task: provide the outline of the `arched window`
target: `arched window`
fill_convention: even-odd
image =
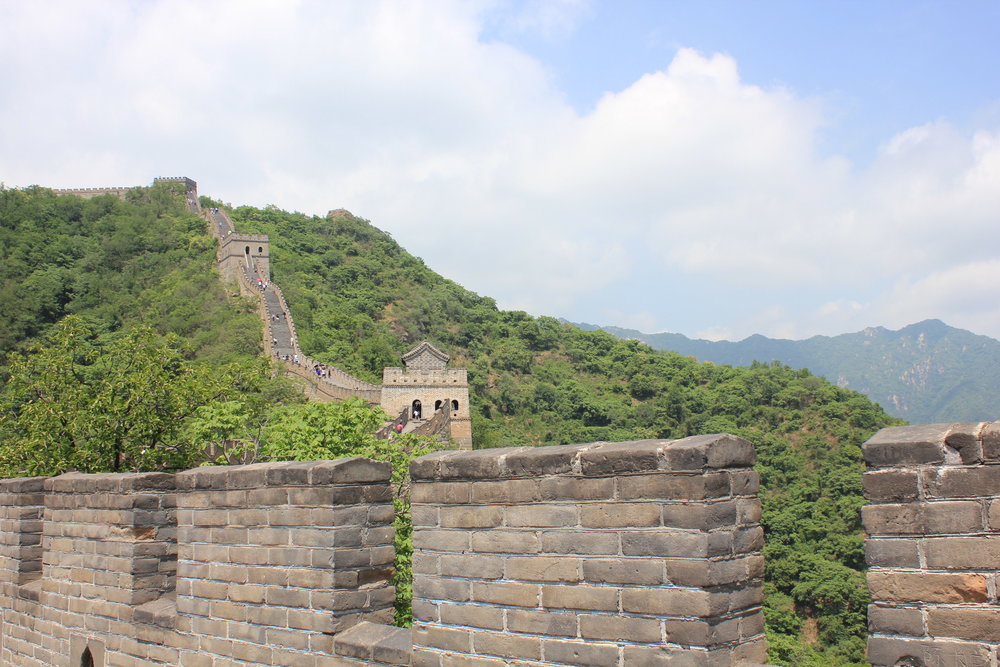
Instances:
[[[258,254],[262,255],[263,254],[263,250],[262,247],[259,247],[258,250]]]
[[[412,419],[421,419],[421,408],[422,406],[420,400],[414,400],[411,405],[411,415]]]
[[[80,667],[95,667],[93,656],[89,648],[89,647],[84,649],[81,658]]]
[[[452,411],[456,413],[458,412],[459,408],[459,404],[457,400],[453,400],[451,401],[452,407]]]

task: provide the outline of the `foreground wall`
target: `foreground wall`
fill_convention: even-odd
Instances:
[[[1000,423],[900,427],[881,430],[863,446],[868,469],[864,477],[865,492],[871,504],[863,509],[865,530],[870,534],[865,548],[873,603],[869,610],[869,659],[875,666],[946,667],[994,667],[1000,663],[1000,502]]]
[[[674,440],[437,453],[413,463],[414,591],[413,665],[659,665],[711,667],[766,660],[762,604],[763,544],[753,446],[736,437],[716,435]]]
[[[333,656],[334,634],[362,621],[390,622],[395,591],[389,583],[394,553],[389,465],[360,458],[336,461],[201,468],[174,475],[160,473],[80,475],[0,481],[0,664],[45,666],[161,665],[340,664]]]

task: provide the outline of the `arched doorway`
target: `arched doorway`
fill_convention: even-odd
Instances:
[[[459,403],[456,399],[451,401],[452,411],[453,413],[457,413],[459,409]]]
[[[434,408],[435,412],[436,412],[441,409],[442,405],[442,401],[441,400],[437,400],[436,399]]]
[[[80,667],[95,667],[94,659],[89,647],[85,648],[81,656]]]
[[[411,405],[411,418],[416,420],[421,418],[421,408],[422,406],[420,400],[414,400]]]

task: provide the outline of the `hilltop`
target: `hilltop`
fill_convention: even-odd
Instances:
[[[738,366],[777,361],[795,368],[806,368],[840,386],[858,391],[884,407],[889,414],[916,424],[956,421],[973,422],[990,420],[1000,413],[1000,399],[992,389],[994,377],[1000,366],[1000,341],[947,325],[939,320],[931,319],[907,326],[897,331],[877,327],[831,337],[815,336],[805,340],[772,339],[761,335],[754,335],[738,342],[692,339],[677,333],[650,334],[612,326],[576,325],[588,330],[601,329],[621,338],[639,340],[659,350],[670,350],[708,362]]]

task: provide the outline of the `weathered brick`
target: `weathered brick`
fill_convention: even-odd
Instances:
[[[577,614],[570,612],[562,612],[547,610],[507,610],[507,630],[513,632],[573,637],[577,636]]]
[[[604,583],[613,583],[657,585],[663,583],[664,569],[662,562],[656,560],[629,558],[617,558],[615,559],[588,559],[582,562],[583,577],[587,582]]]
[[[472,536],[472,550],[479,553],[516,553],[523,554],[539,552],[538,538],[533,532],[527,531],[505,530],[490,530],[492,531],[475,532]]]
[[[937,603],[973,603],[984,602],[988,599],[986,578],[982,575],[970,574],[960,574],[868,571],[869,589],[874,600],[886,601]]]
[[[661,506],[657,503],[594,503],[585,505],[580,509],[580,524],[587,528],[638,527],[658,526],[661,522]]]
[[[539,504],[535,505],[514,506],[507,507],[504,512],[504,524],[511,527],[548,527],[577,526],[580,522],[577,505],[559,504]]]
[[[929,634],[935,637],[948,637],[984,641],[1000,641],[1000,609],[952,608],[930,608],[927,613],[927,625]]]
[[[536,476],[565,474],[572,471],[574,463],[580,452],[593,445],[559,445],[555,446],[522,448],[511,451],[504,458],[505,473],[514,476]]]
[[[541,602],[544,608],[572,609],[596,611],[616,611],[618,607],[618,590],[612,587],[579,585],[573,586],[565,585],[542,585]]]
[[[617,532],[609,532],[569,530],[565,531],[545,531],[540,533],[540,548],[542,553],[567,554],[583,554],[614,555],[619,553],[619,536]]]
[[[536,661],[541,658],[541,642],[539,638],[513,634],[481,631],[472,631],[473,650],[478,654],[492,655]]]
[[[991,465],[965,468],[943,467],[923,471],[922,475],[925,494],[929,497],[953,498],[958,497],[986,497],[1000,495],[1000,466]]]
[[[983,458],[983,450],[979,435],[980,431],[984,424],[980,423],[970,423],[966,424],[953,424],[945,440],[946,446],[958,452],[962,463],[967,464],[980,462]]]
[[[445,504],[464,504],[469,503],[472,485],[462,482],[415,482],[411,488],[411,501],[415,506],[422,503]]]
[[[471,600],[471,585],[469,581],[443,578],[426,575],[419,577],[414,577],[413,592],[415,598],[438,600],[445,600],[459,602]]]
[[[871,502],[895,502],[912,500],[917,498],[919,493],[917,472],[913,470],[889,470],[870,471],[863,475],[864,496]]]
[[[661,637],[660,620],[652,618],[636,617],[605,614],[580,614],[579,620],[580,637],[586,640],[600,640],[633,643],[659,643]]]
[[[874,667],[893,667],[906,664],[927,665],[974,667],[991,667],[990,648],[982,643],[963,642],[947,640],[926,640],[891,637],[868,637],[868,659]]]
[[[542,478],[540,486],[540,495],[542,501],[565,500],[601,500],[614,498],[615,478],[553,477]]]
[[[542,643],[543,655],[546,661],[585,667],[604,667],[608,665],[617,664],[618,654],[618,647],[613,645],[591,644],[582,642],[560,641],[547,640]]]
[[[539,593],[539,586],[532,584],[497,582],[485,582],[473,581],[472,586],[472,601],[512,606],[529,607],[534,607],[538,605]],[[450,597],[451,601],[459,598]]]
[[[871,468],[944,462],[944,442],[951,425],[943,424],[883,428],[862,445],[865,461]]]
[[[415,646],[432,647],[449,651],[467,653],[471,652],[471,633],[467,630],[447,627],[419,625],[413,628],[413,641]]]
[[[988,519],[989,529],[993,531],[1000,531],[1000,500],[991,500],[988,506]]]
[[[457,604],[441,603],[437,609],[442,623],[458,626],[466,626],[497,630],[502,630],[504,626],[504,612],[503,608],[484,605],[466,604]]]
[[[984,460],[992,462],[1000,461],[1000,422],[993,422],[984,425],[980,432],[980,436],[982,447]]]
[[[621,609],[626,612],[642,614],[690,616],[705,617],[714,615],[717,611],[709,593],[701,590],[667,588],[645,589],[624,588],[621,593]]]
[[[577,582],[581,580],[581,563],[588,562],[573,558],[533,557],[508,557],[503,562],[506,579],[533,581],[566,582]]]
[[[709,536],[701,532],[665,531],[644,531],[626,532],[621,535],[622,553],[631,556],[652,556],[667,557],[671,556],[704,557],[709,556]]]
[[[647,499],[682,500],[697,500],[727,496],[730,492],[730,473],[719,473],[703,475],[684,473],[668,474],[664,473],[624,476],[615,478],[619,497],[624,500]]]
[[[460,528],[489,528],[500,526],[503,520],[503,508],[494,506],[479,507],[475,506],[467,506],[449,507],[440,508],[440,523],[441,527]]]
[[[497,503],[504,504],[531,503],[541,501],[540,482],[535,479],[513,479],[515,480],[491,481],[478,481],[473,485],[466,484],[465,487],[471,487],[471,500],[475,503]]]
[[[671,527],[706,530],[706,531],[721,527],[735,525],[737,521],[737,506],[735,500],[710,503],[667,503],[662,506],[662,525]]]
[[[428,550],[450,552],[464,552],[470,549],[470,536],[468,532],[459,530],[428,530],[414,531],[413,540],[415,550]]]
[[[983,569],[987,570],[996,569],[1000,559],[1000,536],[972,537],[936,538],[925,540],[924,549],[927,566],[932,568],[945,569]]]
[[[923,612],[918,608],[889,607],[873,604],[868,606],[868,625],[869,633],[879,633],[884,634],[907,635],[913,637],[920,637],[926,634],[924,630]]]
[[[479,555],[448,555],[442,554],[440,558],[440,573],[444,576],[453,576],[484,579],[498,579],[503,577],[504,562],[503,558]]]
[[[610,443],[603,443],[581,450],[578,457],[583,474],[587,476],[614,475],[625,473],[652,471],[658,470],[661,446],[671,441],[655,440]]]
[[[865,559],[868,567],[903,568],[916,568],[920,566],[919,549],[920,542],[916,539],[894,538],[873,538],[865,541]]]

